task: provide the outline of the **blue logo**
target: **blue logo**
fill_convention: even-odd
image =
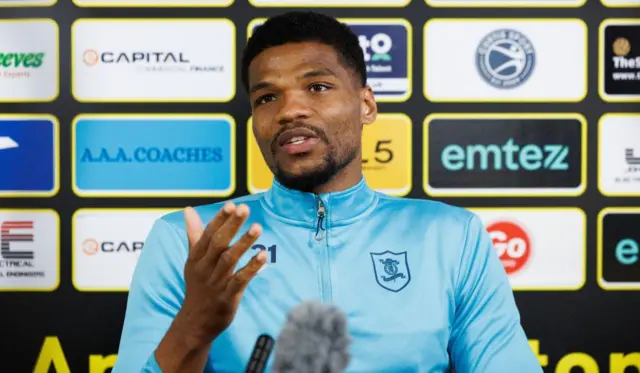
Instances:
[[[407,286],[411,279],[407,258],[407,252],[395,253],[390,251],[386,251],[381,253],[370,253],[373,262],[374,272],[377,283],[383,288],[394,292],[398,292]]]
[[[385,25],[369,24],[371,25],[353,24],[349,26],[358,37],[361,48],[363,52],[366,65],[368,83],[378,97],[401,97],[408,93],[410,83],[408,73],[408,30],[403,24]]]
[[[497,88],[506,89],[518,87],[527,81],[531,75],[533,71],[535,63],[535,50],[530,40],[524,35],[516,30],[506,29],[501,29],[492,32],[483,38],[478,47],[476,53],[476,65],[481,75],[487,83]]]
[[[234,122],[230,117],[222,116],[107,116],[92,116],[79,116],[74,126],[74,136],[73,173],[75,190],[80,195],[113,196],[226,196],[232,193],[234,188]]]
[[[31,118],[0,118],[0,195],[17,195],[50,196],[56,193],[58,188],[57,171],[57,121],[51,118],[42,118],[35,116]]]

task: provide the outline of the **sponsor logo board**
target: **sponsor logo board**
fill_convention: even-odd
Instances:
[[[0,209],[0,291],[54,291],[59,285],[60,246],[59,237],[60,223],[58,214],[52,210],[12,210]]]
[[[36,7],[51,6],[57,3],[57,0],[0,0],[0,7],[28,7],[26,6]]]
[[[125,0],[72,0],[78,7],[196,7],[223,7],[230,6],[235,0],[137,0],[133,1]]]
[[[0,115],[0,196],[7,197],[49,197],[55,195],[59,189],[59,141],[58,137],[59,125],[55,117],[47,115],[37,115]]]
[[[79,19],[72,25],[72,90],[76,99],[81,102],[224,102],[231,100],[235,94],[235,25],[227,19],[99,19]]]
[[[80,209],[73,215],[73,249],[72,253],[73,261],[73,282],[76,289],[82,291],[128,291],[138,259],[143,249],[147,237],[157,219],[175,210],[169,209]]]
[[[523,7],[530,8],[537,7],[560,8],[568,8],[579,7],[585,4],[587,0],[426,0],[426,3],[431,7],[496,7]]]
[[[582,194],[586,187],[586,121],[580,114],[489,114],[434,114],[426,117],[424,132],[424,188],[426,193],[435,196],[574,196]]]
[[[607,19],[600,24],[599,60],[599,89],[601,98],[608,102],[640,101],[640,19],[631,20],[625,19]]]
[[[587,95],[587,29],[584,21],[577,19],[433,19],[424,24],[424,93],[427,99],[434,102],[579,102]],[[558,85],[559,80],[564,84]]]
[[[72,135],[72,174],[74,191],[81,196],[143,196],[147,197],[176,196],[229,196],[235,190],[235,122],[230,116],[213,114],[141,115],[116,114],[79,115],[73,123]]]
[[[627,7],[631,8],[640,6],[640,0],[600,0],[600,1],[605,7],[616,8],[620,8]]]
[[[584,285],[586,277],[586,216],[582,210],[574,208],[469,208],[469,210],[477,214],[484,223],[495,250],[515,291],[547,291],[578,290]]]
[[[256,7],[283,7],[302,6],[325,7],[394,7],[403,7],[409,4],[411,0],[249,0],[250,4]]]
[[[59,66],[58,45],[59,31],[57,23],[50,19],[21,19],[15,20],[5,19],[0,21],[0,35],[5,36],[0,39],[0,102],[49,102],[55,100],[59,93]]]
[[[640,208],[634,207],[618,207],[614,208],[606,208],[600,212],[598,219],[598,263],[597,272],[599,286],[606,290],[640,290],[640,229]]]
[[[600,192],[607,196],[640,196],[640,114],[633,114],[620,113],[616,114],[604,114],[599,121],[598,140],[599,145],[598,154],[598,181]]]

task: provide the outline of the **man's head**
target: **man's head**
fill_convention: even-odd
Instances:
[[[242,63],[242,82],[249,95],[252,109],[253,132],[266,162],[279,182],[287,187],[304,191],[311,191],[331,180],[338,172],[361,172],[361,148],[362,126],[373,122],[376,118],[377,110],[372,91],[366,84],[366,70],[363,54],[357,37],[347,25],[340,23],[336,19],[312,12],[291,12],[270,19],[256,29],[245,48]]]

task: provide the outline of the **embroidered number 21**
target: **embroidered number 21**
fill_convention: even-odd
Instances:
[[[257,244],[252,246],[253,251],[254,250],[267,250],[269,254],[268,263],[272,263],[270,264],[276,263],[276,245],[269,246],[268,248],[263,245],[259,244]]]

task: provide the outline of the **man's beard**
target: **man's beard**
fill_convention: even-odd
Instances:
[[[310,193],[319,186],[327,183],[357,157],[359,149],[353,148],[341,161],[329,151],[323,158],[323,162],[321,166],[310,171],[305,172],[301,174],[293,174],[284,170],[277,164],[274,176],[277,181],[286,188]]]

